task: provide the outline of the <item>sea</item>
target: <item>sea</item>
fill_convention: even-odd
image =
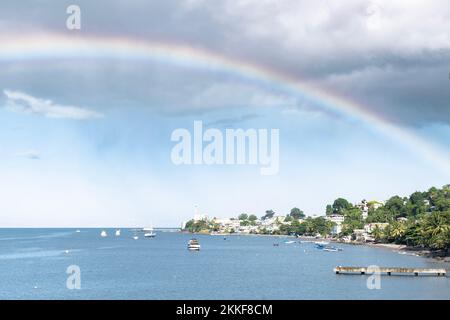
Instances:
[[[450,268],[449,264],[408,254],[401,254],[389,249],[357,245],[335,244],[343,251],[331,252],[316,249],[313,243],[300,243],[297,238],[236,235],[229,236],[209,235],[194,235],[177,232],[156,232],[156,238],[144,238],[141,232],[138,240],[132,239],[136,232],[131,229],[121,229],[121,236],[114,236],[115,229],[88,229],[76,229],[0,229],[0,299],[169,299],[349,299],[354,300],[365,299],[450,299],[450,278],[425,276],[381,276],[378,281],[371,275],[338,275],[333,272],[334,266],[361,266],[441,268]],[[197,252],[187,251],[187,242],[195,236],[201,244],[201,250]],[[102,230],[107,231],[107,237],[100,236]],[[294,239],[295,243],[285,243]]]

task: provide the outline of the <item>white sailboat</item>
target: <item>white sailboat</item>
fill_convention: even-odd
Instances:
[[[107,237],[107,234],[105,230],[102,230],[101,235],[100,233],[101,237]]]
[[[149,238],[153,238],[157,235],[156,234],[154,231],[153,227],[146,227],[148,228],[143,228],[144,233],[144,237]]]
[[[115,236],[117,236],[117,237],[121,235],[121,230],[119,229],[118,228],[115,232]]]

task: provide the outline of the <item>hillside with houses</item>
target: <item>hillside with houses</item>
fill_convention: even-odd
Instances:
[[[349,243],[354,242],[364,243],[369,242],[404,244],[408,246],[434,249],[448,252],[450,245],[450,184],[439,189],[434,187],[424,192],[415,192],[408,197],[394,196],[383,202],[362,200],[361,202],[354,204],[343,198],[336,199],[333,203],[326,206],[324,216],[307,216],[298,208],[293,208],[287,215],[278,214],[272,210],[267,210],[263,216],[259,217],[253,214],[242,213],[236,217],[222,218],[213,217],[203,214],[197,214],[182,227],[186,231],[196,233],[285,235],[300,236],[325,237]]]

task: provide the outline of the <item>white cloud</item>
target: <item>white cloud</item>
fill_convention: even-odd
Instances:
[[[101,113],[78,107],[72,106],[55,104],[53,101],[34,97],[23,92],[18,91],[4,90],[4,94],[6,95],[7,99],[6,105],[9,110],[17,112],[21,112],[39,114],[51,118],[61,118],[81,120],[104,117]]]
[[[233,83],[215,83],[204,89],[193,97],[190,104],[199,109],[227,108],[232,107],[280,107],[297,105],[297,100],[293,97],[265,91],[253,85]]]
[[[25,158],[33,160],[37,160],[41,158],[39,152],[34,150],[28,150],[28,151],[17,153],[16,156]]]

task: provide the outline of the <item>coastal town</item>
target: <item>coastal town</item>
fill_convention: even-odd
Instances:
[[[267,211],[265,216],[258,218],[254,215],[241,214],[238,217],[220,218],[215,217],[211,218],[206,214],[194,214],[193,219],[184,224],[181,229],[198,233],[224,234],[249,234],[272,235],[291,235],[293,236],[306,234],[318,238],[329,237],[334,238],[340,235],[342,232],[345,216],[339,213],[322,216],[313,216],[309,218],[301,214],[296,218],[295,213],[298,209],[294,207],[289,215],[278,215],[269,210]],[[373,231],[377,228],[381,230],[387,227],[390,223],[365,223],[362,229],[354,229],[352,234],[341,237],[344,242],[360,241],[367,242],[371,242],[375,241]],[[293,230],[300,226],[316,219],[323,219],[324,230],[329,232],[307,232],[306,227],[304,233],[298,233]],[[355,207],[360,208],[362,217],[365,221],[368,216],[369,205],[364,199],[360,204],[356,204]],[[377,208],[383,204],[375,202],[373,207]],[[398,218],[398,221],[406,221],[406,218]],[[294,232],[287,233],[290,229]]]
[[[425,192],[416,192],[407,197],[394,196],[384,202],[363,200],[354,204],[342,198],[337,199],[331,204],[326,206],[325,215],[307,216],[298,208],[292,208],[288,214],[278,214],[272,210],[267,210],[263,216],[258,217],[254,214],[241,213],[235,217],[220,218],[216,217],[210,217],[197,211],[192,219],[182,225],[182,229],[187,232],[209,234],[240,234],[305,236],[331,239],[347,243],[391,243],[426,248],[442,252],[447,256],[450,245],[450,184],[440,189],[434,187]]]

